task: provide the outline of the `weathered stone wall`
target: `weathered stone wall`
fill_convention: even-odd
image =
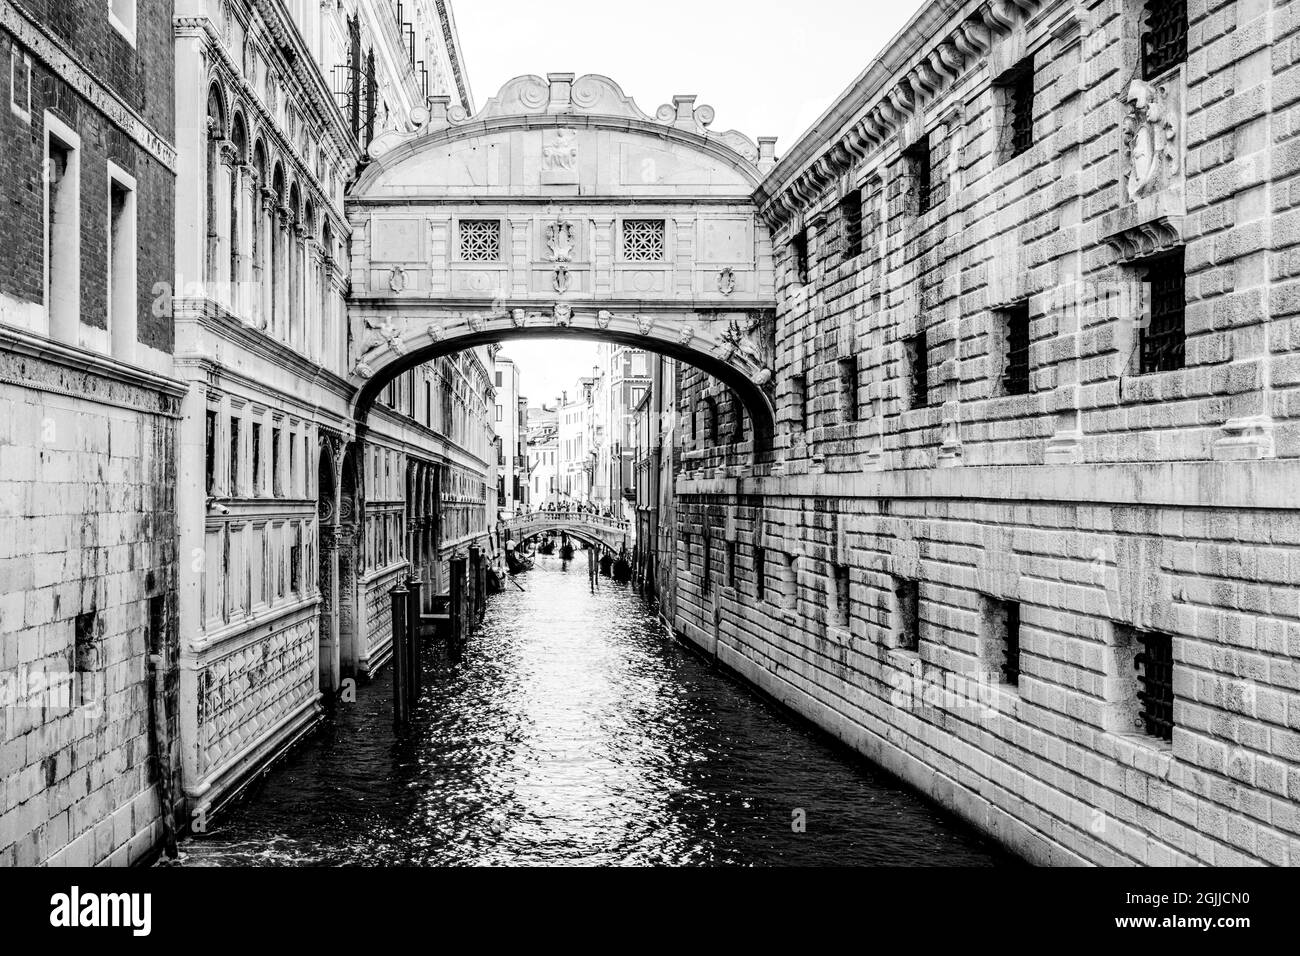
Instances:
[[[842,99],[834,116],[786,155],[759,191],[774,229],[781,280],[776,371],[779,464],[742,479],[708,434],[686,441],[677,484],[677,628],[764,689],[1032,860],[1047,863],[1300,863],[1300,607],[1297,348],[1290,279],[1293,81],[1291,9],[1248,1],[1189,5],[1188,57],[1147,83],[1140,71],[1143,4],[1130,0],[1089,3],[967,4],[950,17],[933,3]],[[1184,255],[1185,349],[1175,368],[1145,372],[1140,359],[1152,319],[1151,255]],[[1172,639],[1173,727],[1168,743],[1138,724],[1138,631]],[[1013,69],[1033,55],[1032,141],[1018,155],[1008,149]],[[1007,312],[1028,306],[1028,389],[1008,390]],[[1018,680],[1007,681],[998,601],[1019,605]],[[861,190],[862,248],[851,248],[844,196]],[[925,333],[926,390],[917,399],[910,337]],[[698,411],[717,386],[685,376],[686,407]],[[932,193],[923,209],[917,145],[928,137]],[[797,268],[794,246],[802,233],[808,246],[806,273]],[[914,616],[905,582],[917,585]]]

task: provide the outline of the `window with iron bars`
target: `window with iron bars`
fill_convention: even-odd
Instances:
[[[904,339],[906,361],[908,366],[908,403],[910,408],[915,409],[925,407],[928,403],[928,370],[929,360],[926,337],[926,333],[923,331]]]
[[[1142,36],[1142,69],[1144,79],[1153,79],[1187,59],[1187,35],[1188,29],[1186,0],[1147,0],[1143,9]]]
[[[1002,82],[1005,97],[1008,132],[1006,159],[1010,159],[1027,151],[1033,143],[1034,81],[1034,65],[1032,57],[1027,57],[1006,74]]]
[[[1025,301],[1012,306],[1001,313],[1003,342],[1005,361],[1002,374],[1002,390],[1005,395],[1027,394],[1030,390],[1030,365],[1029,361],[1030,331],[1029,304]]]
[[[1140,705],[1139,716],[1146,733],[1151,736],[1166,741],[1172,741],[1173,723],[1173,669],[1172,638],[1165,634],[1137,631],[1134,636],[1142,648],[1133,660],[1138,671],[1139,681],[1138,697]]]
[[[847,260],[857,257],[863,250],[863,216],[861,191],[855,189],[846,193],[839,203],[843,259]]]
[[[809,254],[807,228],[801,228],[792,235],[791,244],[796,282],[802,284],[807,284],[809,275]]]
[[[1150,260],[1146,263],[1144,278],[1149,285],[1150,314],[1146,327],[1140,331],[1140,374],[1181,369],[1185,363],[1185,280],[1183,252],[1180,248],[1177,252]]]
[[[916,214],[923,214],[931,208],[933,200],[932,161],[929,133],[926,133],[915,143],[906,150],[904,154],[913,188],[913,207]]]
[[[989,650],[984,659],[988,668],[996,663],[1000,672],[1002,683],[1017,687],[1021,673],[1020,654],[1020,603],[1015,601],[990,598],[984,598],[984,613]]]

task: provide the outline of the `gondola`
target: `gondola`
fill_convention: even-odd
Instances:
[[[537,553],[544,555],[552,555],[555,551],[555,544],[553,538],[547,537],[537,546]]]
[[[572,544],[566,542],[561,545],[559,555],[562,560],[571,560],[574,556],[575,550]]]
[[[607,553],[604,553],[600,559],[600,571],[602,575],[607,576],[611,575],[611,569],[614,563],[614,559]]]
[[[631,563],[628,559],[626,549],[622,549],[617,558],[613,561],[612,570],[614,580],[621,583],[625,583],[631,580],[632,574],[632,567]]]
[[[533,561],[528,557],[519,555],[515,550],[509,550],[505,552],[506,562],[508,569],[511,574],[516,574],[528,571],[533,567]]]

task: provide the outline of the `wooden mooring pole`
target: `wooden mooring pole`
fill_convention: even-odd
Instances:
[[[407,580],[408,596],[407,627],[408,640],[407,645],[407,670],[410,706],[413,712],[419,698],[421,679],[420,652],[421,644],[420,634],[422,605],[422,583],[414,574]]]
[[[410,684],[408,675],[409,659],[409,633],[407,624],[409,591],[400,583],[390,591],[391,607],[392,652],[391,657],[394,692],[394,724],[398,731],[408,726],[410,715]]]
[[[455,553],[449,560],[449,611],[450,619],[449,633],[452,641],[459,642],[465,639],[466,601],[465,589],[466,567],[466,557]]]

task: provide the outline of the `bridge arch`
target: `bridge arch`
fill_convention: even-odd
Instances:
[[[617,552],[623,544],[631,545],[629,523],[625,520],[584,512],[543,510],[520,515],[503,523],[502,529],[510,540],[521,543],[548,533],[557,534],[563,533],[591,544],[599,545]]]
[[[369,163],[349,195],[348,216],[353,230],[352,315],[358,345],[350,357],[354,420],[363,425],[372,403],[398,374],[451,352],[516,338],[570,336],[612,341],[667,355],[705,371],[731,388],[747,410],[757,451],[769,449],[774,429],[773,355],[775,287],[771,238],[751,196],[773,159],[770,140],[752,141],[736,131],[713,132],[713,109],[683,95],[647,115],[608,77],[555,74],[514,78],[473,117],[435,97],[428,119],[415,133],[386,133],[372,144]]]

